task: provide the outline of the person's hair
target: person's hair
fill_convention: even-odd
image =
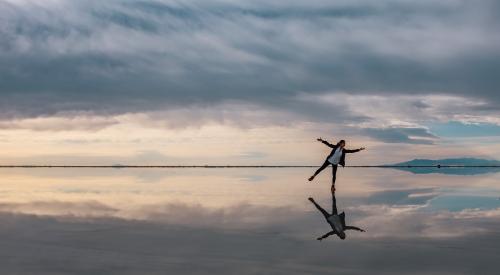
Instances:
[[[346,144],[345,143],[345,140],[341,140],[336,144],[339,145],[342,143]]]

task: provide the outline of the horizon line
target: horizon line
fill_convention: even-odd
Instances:
[[[318,165],[0,165],[0,168],[313,168],[318,167]],[[436,165],[354,165],[344,166],[347,168],[500,168],[500,165],[441,165]]]

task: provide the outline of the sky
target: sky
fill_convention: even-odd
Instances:
[[[459,0],[430,1],[388,0],[330,1],[324,0],[298,1],[226,0],[204,1],[137,0],[81,1],[59,0],[0,0],[0,164],[319,164],[329,150],[314,140],[319,136],[334,142],[345,138],[350,148],[367,147],[362,156],[351,157],[347,164],[383,164],[417,158],[435,158],[472,156],[492,159],[500,154],[500,35],[499,2],[494,0],[465,1]]]

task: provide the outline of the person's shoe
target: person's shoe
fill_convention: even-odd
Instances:
[[[307,180],[312,181],[314,178],[314,176],[312,176]]]

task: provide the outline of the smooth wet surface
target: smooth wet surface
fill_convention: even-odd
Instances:
[[[480,173],[471,175],[431,174],[417,174],[392,169],[358,168],[339,169],[337,181],[337,202],[339,210],[347,213],[347,223],[364,228],[367,232],[348,232],[347,239],[342,241],[334,236],[319,243],[316,238],[330,230],[321,215],[306,198],[313,197],[326,209],[330,208],[329,171],[324,171],[311,183],[306,180],[315,169],[302,168],[186,169],[0,169],[0,246],[0,263],[6,274],[166,274],[175,272],[185,274],[336,274],[498,274],[497,264],[500,260],[500,173]]]

